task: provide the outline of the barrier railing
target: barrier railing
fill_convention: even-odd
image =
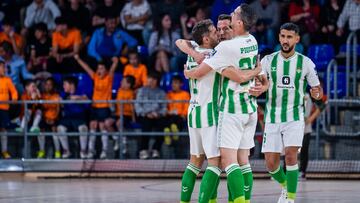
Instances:
[[[348,87],[347,89],[346,96],[349,97],[350,95],[350,90],[351,84],[350,86],[350,81],[351,73],[350,75],[351,63],[351,58],[352,60],[353,65],[352,68],[352,86],[353,94],[352,96],[356,97],[357,83],[357,36],[356,32],[351,32],[348,37],[346,43],[346,79],[346,86]]]

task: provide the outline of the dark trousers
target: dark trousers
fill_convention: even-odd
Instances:
[[[300,157],[300,172],[306,173],[306,170],[308,165],[309,153],[309,149],[310,139],[311,133],[306,133],[304,136],[301,150]]]
[[[162,132],[164,127],[164,119],[162,118],[158,118],[152,119],[145,117],[140,117],[140,119],[139,120],[142,127],[142,132],[151,132],[155,131]],[[152,149],[160,151],[163,141],[163,137],[161,136],[141,136],[139,142],[139,150],[148,150],[149,148],[149,144],[150,138],[154,138],[156,140]]]

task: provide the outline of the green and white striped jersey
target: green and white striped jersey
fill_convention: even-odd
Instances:
[[[266,73],[270,84],[267,94],[267,98],[265,116],[265,123],[280,123],[294,121],[304,121],[304,97],[307,85],[308,84],[312,87],[320,84],[315,68],[315,64],[307,57],[296,52],[294,55],[287,59],[282,56],[280,52],[276,52],[266,56],[261,61],[263,73]]]
[[[218,44],[213,55],[203,61],[216,71],[220,73],[227,67],[232,66],[242,69],[251,69],[255,68],[257,57],[258,51],[258,47],[256,39],[250,34],[245,36],[238,36],[230,40],[224,41]],[[236,114],[235,113],[247,114],[251,113],[256,112],[257,108],[256,98],[248,93],[251,85],[255,85],[253,80],[240,84],[230,80],[227,78],[223,78],[220,102],[220,111],[225,112]]]
[[[215,72],[216,71],[211,71],[203,77],[199,79],[190,79],[189,84],[191,97],[190,102],[188,113],[188,126],[192,128],[199,128],[208,127],[212,126],[217,125],[218,113],[218,103],[220,95],[220,91],[221,75]],[[187,65],[188,69],[196,68],[198,65],[192,57],[188,56]],[[196,47],[195,50],[201,53],[206,52],[210,53],[213,52],[213,49],[205,49],[200,47]]]

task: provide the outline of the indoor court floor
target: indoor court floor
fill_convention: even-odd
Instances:
[[[3,203],[179,203],[180,179],[41,179],[43,180],[25,181],[18,181],[0,180],[0,202]],[[298,188],[297,203],[360,203],[360,181],[322,180],[307,180],[299,183]],[[252,203],[276,203],[280,192],[280,188],[274,181],[261,179],[254,180],[254,186]],[[226,181],[222,179],[219,189],[218,203],[227,203],[227,198]],[[198,180],[193,196],[193,202],[197,202],[198,189],[199,185]]]

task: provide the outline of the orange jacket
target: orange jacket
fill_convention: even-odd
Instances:
[[[10,97],[11,95],[11,100],[16,101],[18,98],[18,94],[16,89],[12,81],[9,77],[0,77],[0,101],[10,101]],[[9,104],[0,104],[0,109],[3,110],[8,110],[9,108]]]

